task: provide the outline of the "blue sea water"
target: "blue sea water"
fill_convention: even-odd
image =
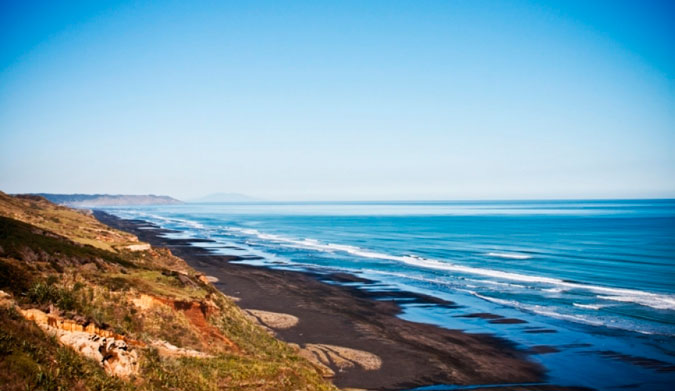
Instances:
[[[420,292],[458,303],[460,308],[403,302],[403,318],[471,332],[496,334],[536,353],[530,357],[546,366],[550,383],[585,386],[597,389],[671,390],[675,381],[675,200],[605,200],[599,201],[369,202],[350,202],[193,204],[106,208],[109,212],[124,218],[143,219],[180,232],[170,236],[214,239],[213,243],[196,243],[218,253],[248,256],[246,263],[267,267],[324,272],[347,271],[378,282],[374,288]],[[466,317],[476,313],[490,313],[521,320],[527,323],[495,323],[480,317]]]

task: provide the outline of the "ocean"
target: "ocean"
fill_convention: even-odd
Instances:
[[[489,333],[510,340],[533,353],[530,357],[548,369],[548,382],[599,389],[670,390],[675,382],[675,200],[578,200],[568,201],[383,202],[234,203],[120,207],[103,208],[108,212],[123,218],[142,219],[176,231],[171,237],[209,239],[215,242],[194,244],[208,247],[215,253],[243,256],[242,262],[257,266],[317,272],[347,272],[378,282],[373,286],[352,282],[364,289],[386,289],[419,292],[457,303],[459,308],[401,301],[404,319],[475,333]]]

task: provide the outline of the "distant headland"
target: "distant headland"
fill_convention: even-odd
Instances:
[[[127,195],[95,194],[63,194],[41,193],[35,193],[34,195],[41,196],[54,203],[74,207],[110,206],[133,205],[156,205],[179,204],[184,202],[171,197],[162,195]]]

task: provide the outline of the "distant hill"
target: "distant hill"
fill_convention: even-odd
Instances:
[[[64,205],[75,207],[115,206],[128,205],[156,205],[179,204],[183,202],[168,196],[146,195],[121,195],[99,194],[63,194],[37,193],[33,195],[41,196],[54,203]]]
[[[200,203],[219,202],[251,202],[260,201],[260,200],[243,194],[237,193],[215,193],[206,196],[195,199],[188,200],[188,202]]]

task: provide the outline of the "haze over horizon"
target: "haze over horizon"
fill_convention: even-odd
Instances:
[[[0,6],[0,190],[10,193],[68,193],[159,194],[187,200],[218,192],[239,193],[266,200],[416,200],[622,198],[675,198],[675,190],[675,3],[664,1],[532,2],[465,1],[296,3],[143,2],[103,1],[99,2],[3,2]]]

